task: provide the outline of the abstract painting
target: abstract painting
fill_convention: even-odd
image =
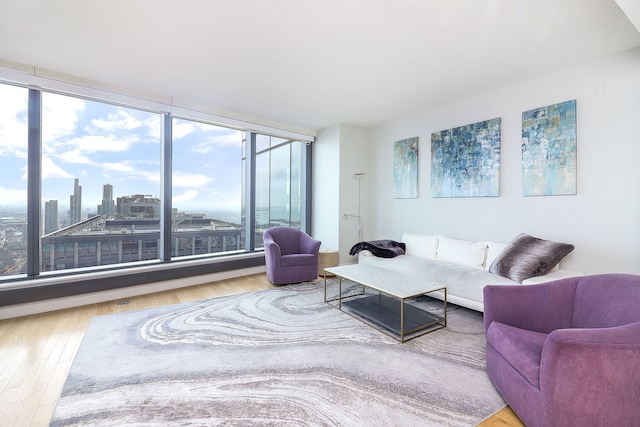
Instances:
[[[565,102],[523,112],[522,117],[522,185],[524,196],[552,195],[577,195],[576,175],[577,164],[576,100]]]
[[[500,149],[501,143],[501,118],[495,118],[490,120],[432,133],[431,138],[431,187],[432,197],[484,197],[499,196]]]
[[[393,197],[398,199],[407,198],[418,198],[418,137],[415,137],[394,142],[393,153]]]

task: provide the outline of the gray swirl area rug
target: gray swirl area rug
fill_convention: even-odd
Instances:
[[[465,426],[475,425],[506,405],[485,372],[485,343],[481,313],[449,304],[448,326],[402,344],[324,302],[323,282],[315,281],[266,290],[138,311],[94,317],[90,324],[68,375],[51,422],[52,426]],[[442,311],[442,302],[425,296],[411,301],[416,305]]]

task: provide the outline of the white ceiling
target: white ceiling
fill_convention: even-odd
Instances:
[[[488,91],[596,57],[640,46],[640,34],[618,4],[632,4],[635,0],[214,0],[77,0],[55,1],[31,0],[0,0],[0,59],[59,72],[173,100],[180,105],[201,105],[315,130],[339,123],[373,126],[399,117]]]

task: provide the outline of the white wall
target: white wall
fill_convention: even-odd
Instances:
[[[363,236],[368,219],[368,175],[369,156],[366,130],[358,127],[342,124],[338,124],[319,132],[313,147],[313,204],[312,235],[322,241],[321,249],[340,250],[340,265],[356,262],[358,258],[347,255],[349,250],[359,239],[357,220],[344,218],[343,214],[358,215],[362,218]],[[357,179],[353,174],[357,172],[366,174],[360,178],[360,209],[358,205],[358,187]]]
[[[313,195],[312,220],[312,236],[322,241],[321,250],[336,250],[339,246],[339,211],[340,177],[338,173],[340,158],[340,125],[336,125],[319,132],[315,141],[312,146],[312,191]]]
[[[368,135],[371,152],[368,177],[369,199],[365,239],[389,238],[400,239],[404,231],[445,235],[468,240],[489,240],[507,242],[521,232],[548,239],[573,243],[577,249],[565,259],[562,266],[591,274],[614,272],[640,274],[640,48],[574,67],[398,120],[370,130]],[[500,197],[482,198],[430,198],[430,133],[497,117],[502,117]],[[521,191],[521,115],[524,111],[573,99],[577,100],[578,152],[578,195],[568,196],[523,197]],[[392,147],[394,141],[419,136],[419,199],[392,199]],[[352,185],[342,175],[340,189]]]

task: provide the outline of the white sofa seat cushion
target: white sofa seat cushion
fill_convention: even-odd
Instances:
[[[412,274],[420,276],[439,284],[446,286],[449,301],[457,304],[451,296],[457,296],[479,303],[479,308],[474,308],[482,311],[483,293],[484,286],[490,284],[502,284],[517,285],[518,283],[507,278],[500,276],[472,267],[453,264],[436,260],[428,260],[418,257],[406,255],[388,259],[371,256],[361,256],[358,262],[408,274]]]
[[[438,260],[475,268],[480,270],[484,269],[485,254],[487,246],[487,242],[472,242],[454,239],[443,236],[439,236],[438,243],[437,258]]]

